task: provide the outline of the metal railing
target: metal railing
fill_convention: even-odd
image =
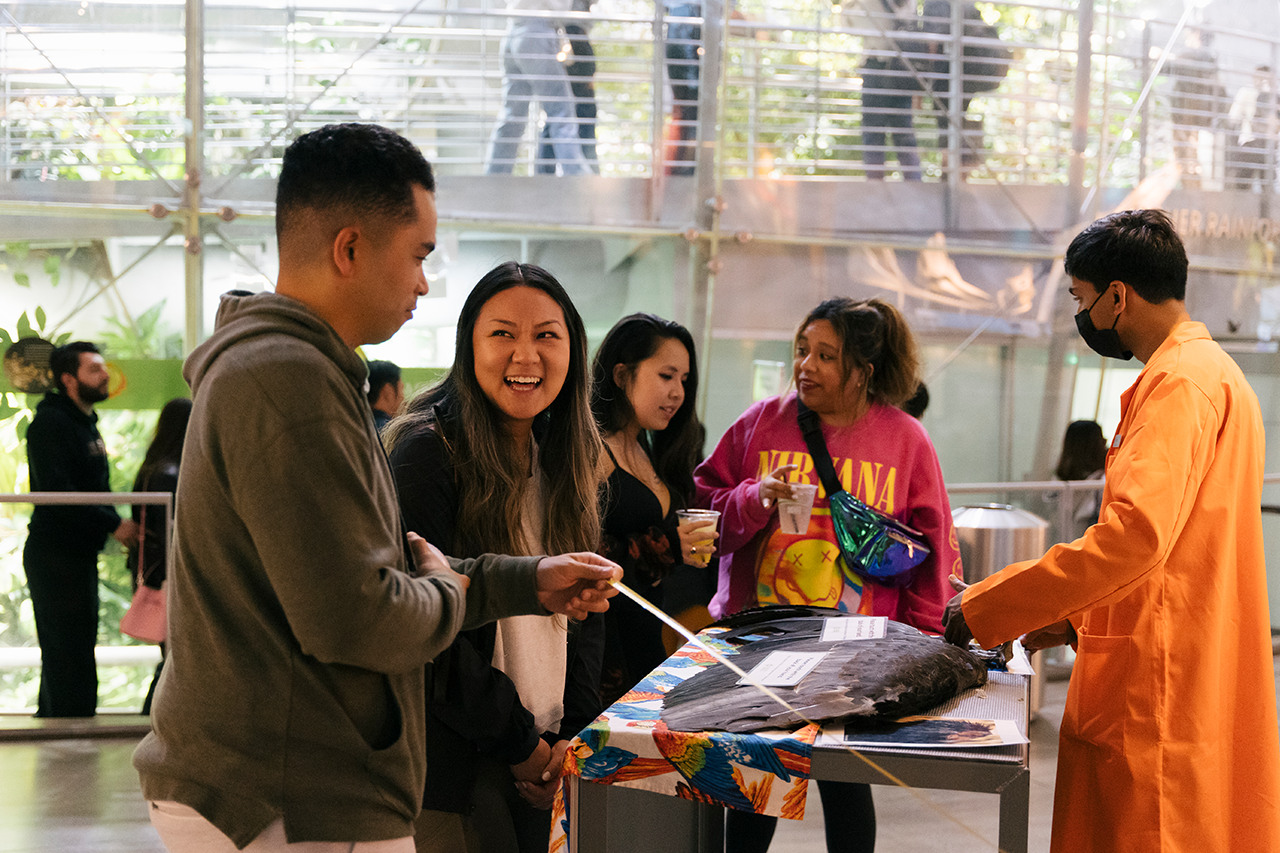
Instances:
[[[717,115],[700,114],[688,84],[689,59],[668,58],[667,49],[697,55],[700,18],[665,13],[661,3],[622,0],[558,18],[587,28],[594,51],[599,170],[607,176],[652,176],[678,168],[672,128],[683,122],[713,147],[726,176],[821,179],[863,177],[869,155],[888,154],[891,177],[901,171],[892,158],[906,142],[867,140],[868,96],[906,95],[908,100],[880,110],[913,130],[925,180],[947,179],[946,163],[961,157],[969,180],[1065,185],[1073,158],[1085,160],[1091,183],[1129,186],[1167,163],[1177,162],[1189,183],[1240,188],[1273,186],[1276,72],[1254,79],[1257,65],[1277,69],[1277,35],[1219,29],[1213,49],[1187,47],[1189,22],[1140,19],[1099,9],[1085,38],[1091,71],[1084,104],[1075,89],[1081,25],[1074,5],[981,3],[982,15],[998,27],[998,44],[961,21],[957,2],[950,21],[935,16],[906,23],[823,3],[739,2],[725,28],[720,67],[699,66],[701,86],[721,89]],[[512,22],[550,16],[451,3],[432,8],[407,0],[372,11],[356,3],[265,3],[259,8],[210,0],[202,5],[205,194],[215,196],[231,177],[272,175],[286,141],[298,132],[332,121],[380,121],[412,137],[444,174],[480,174],[503,101],[503,38]],[[82,3],[53,0],[0,10],[0,70],[5,108],[0,127],[0,173],[9,181],[162,179],[177,188],[184,170],[184,3],[111,4],[86,15]],[[998,47],[1010,52],[987,58],[989,90],[974,92],[973,50]],[[536,171],[536,116],[527,129],[517,175]],[[1090,134],[1076,151],[1072,119],[1083,108]],[[1248,145],[1241,140],[1248,90],[1254,93]]]
[[[160,506],[164,508],[166,518],[164,547],[168,550],[173,530],[173,495],[168,492],[32,492],[0,494],[0,504],[23,504],[52,506],[119,505],[137,505]],[[117,646],[113,644],[98,648],[99,666],[129,666],[156,662],[159,658],[158,646]],[[29,646],[17,647],[0,647],[0,670],[39,667],[38,649]],[[108,636],[120,636],[117,626],[106,625]]]

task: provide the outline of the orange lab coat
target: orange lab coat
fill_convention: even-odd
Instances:
[[[1260,511],[1265,439],[1257,400],[1238,367],[1209,336],[1202,323],[1179,323],[1122,397],[1122,418],[1108,454],[1100,519],[1079,541],[1053,546],[1041,559],[1015,564],[969,588],[962,599],[965,618],[976,639],[987,648],[1066,618],[1076,627],[1079,642],[1061,730],[1051,846],[1052,853],[1192,853],[1280,851],[1280,747]]]

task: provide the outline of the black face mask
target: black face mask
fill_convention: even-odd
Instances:
[[[1118,317],[1110,329],[1096,329],[1090,315],[1091,310],[1103,294],[1099,294],[1092,304],[1078,313],[1074,317],[1078,332],[1087,345],[1100,356],[1126,360],[1133,358],[1133,353],[1125,349],[1115,329]]]

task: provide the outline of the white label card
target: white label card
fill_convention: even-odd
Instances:
[[[756,681],[768,687],[794,687],[815,667],[825,658],[827,652],[795,652],[775,651],[770,653],[747,673]],[[753,683],[745,678],[740,678],[737,684],[742,685]]]
[[[825,619],[820,642],[833,642],[876,639],[885,637],[887,629],[887,617],[833,617]]]

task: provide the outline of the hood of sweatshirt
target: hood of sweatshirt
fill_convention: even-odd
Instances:
[[[183,374],[194,395],[199,393],[200,382],[220,355],[234,344],[259,335],[285,334],[312,344],[338,365],[357,387],[363,387],[367,381],[367,367],[359,355],[345,344],[329,324],[301,301],[272,292],[252,293],[232,290],[222,296],[216,317],[214,334],[191,353],[184,365]]]

